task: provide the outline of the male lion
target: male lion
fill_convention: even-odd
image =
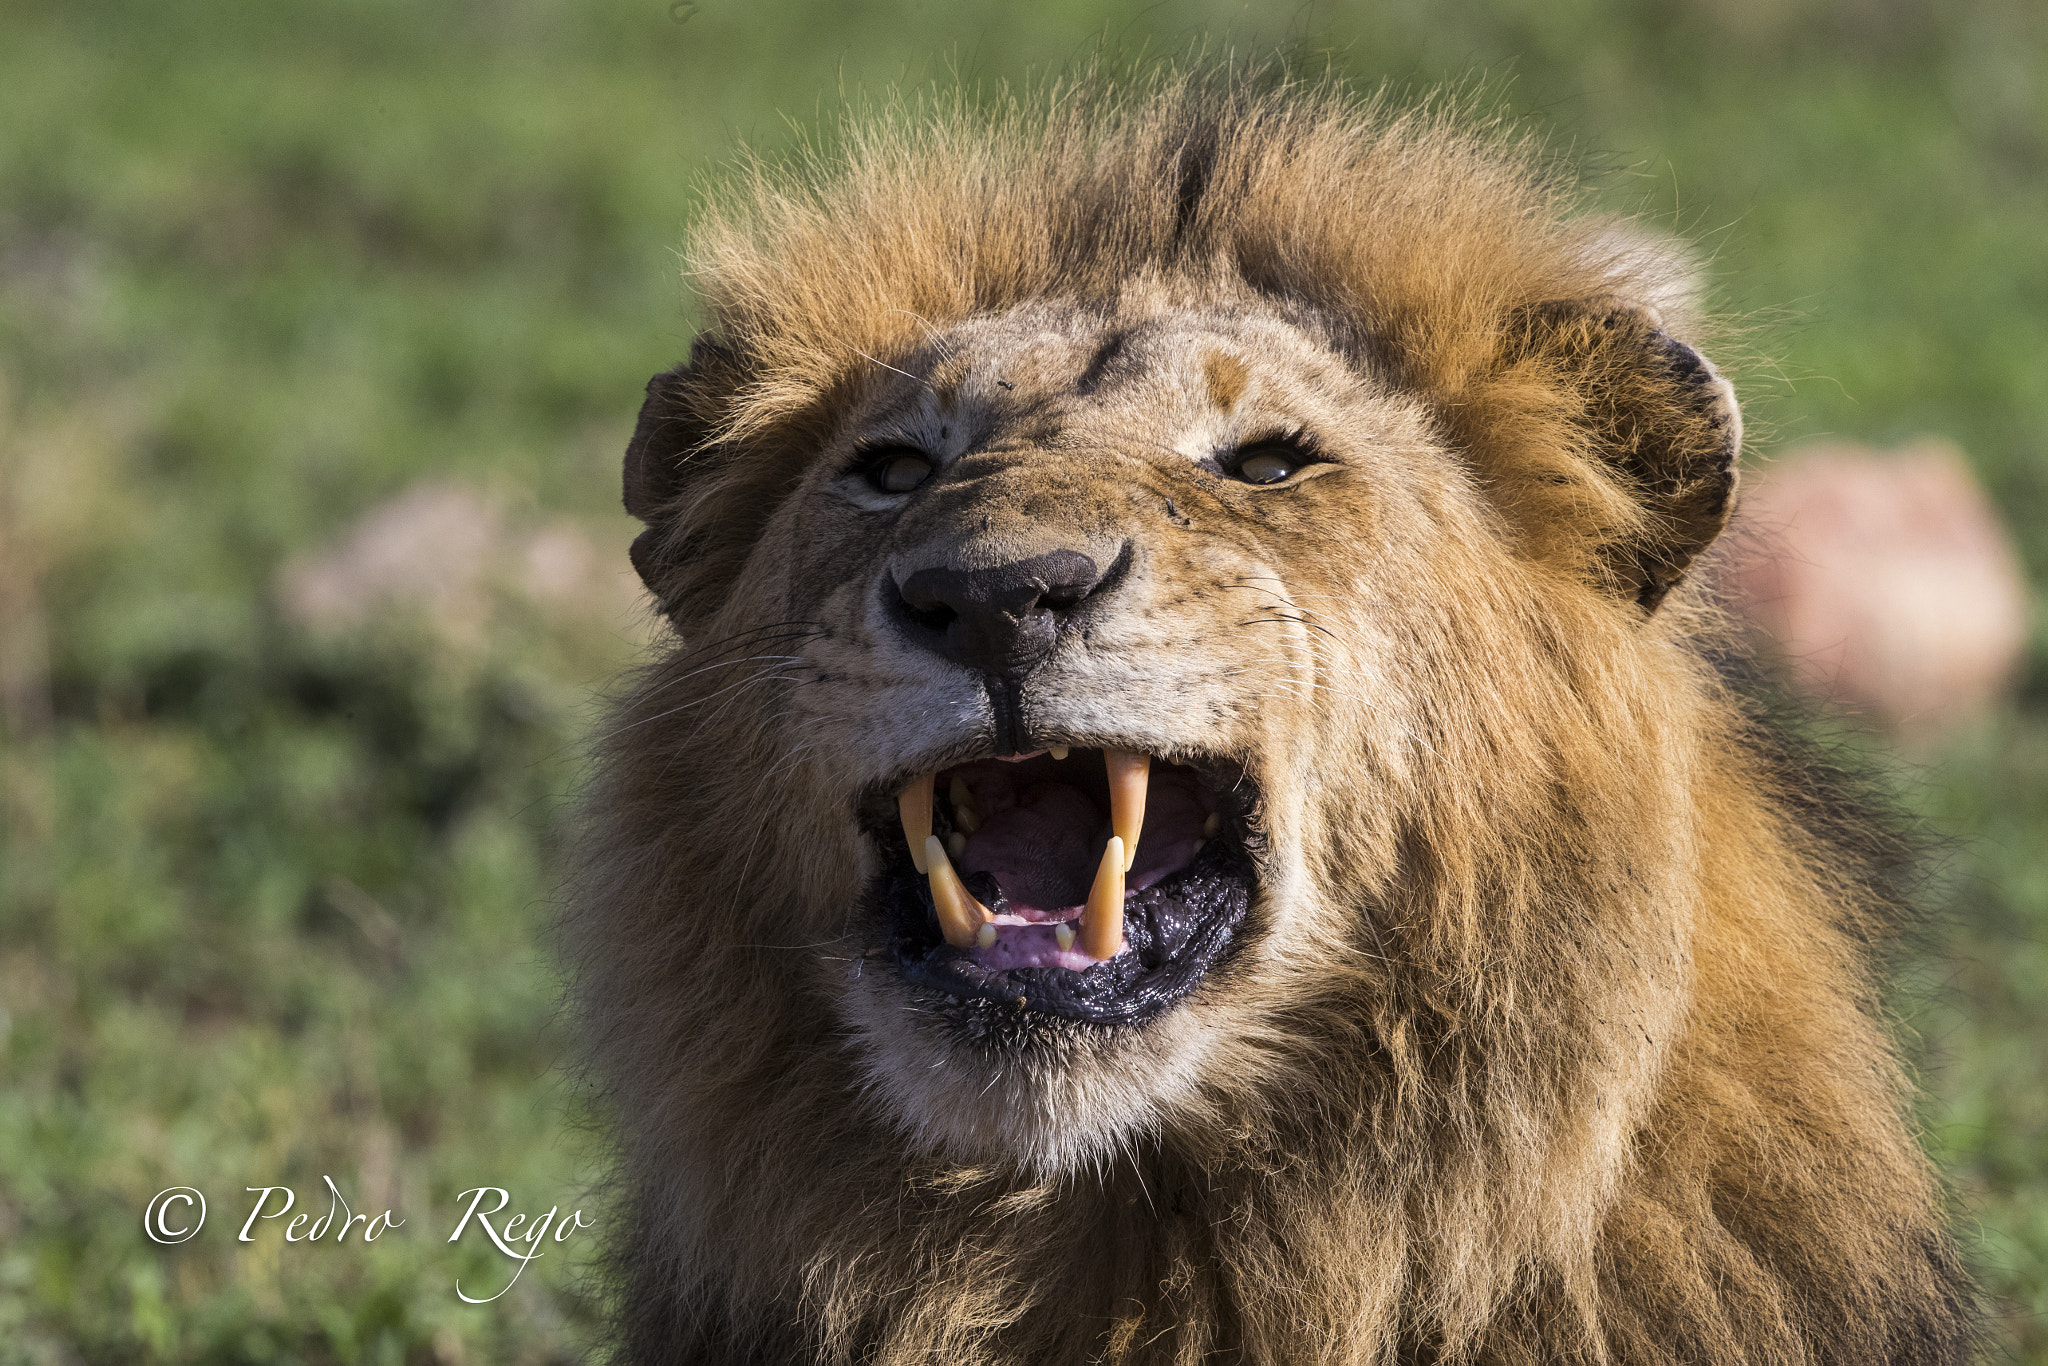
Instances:
[[[842,154],[787,173],[759,170],[706,217],[693,258],[709,322],[684,365],[653,379],[624,466],[635,563],[676,633],[609,730],[568,931],[582,1017],[620,1128],[622,1213],[612,1241],[625,1359],[652,1362],[1958,1362],[1970,1352],[1968,1293],[1910,1127],[1863,945],[1889,922],[1882,881],[1714,666],[1709,613],[1685,572],[1729,516],[1741,425],[1730,387],[1697,350],[1671,264],[1611,223],[1578,215],[1523,148],[1434,112],[1389,113],[1329,87],[1172,79],[1131,95],[1086,88],[1000,115],[902,109],[849,131]]]

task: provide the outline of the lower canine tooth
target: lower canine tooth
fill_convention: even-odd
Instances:
[[[970,947],[978,942],[981,931],[991,918],[990,913],[966,889],[953,868],[942,843],[936,836],[927,836],[925,848],[928,881],[943,936],[948,944],[958,948]]]
[[[1118,952],[1123,945],[1126,850],[1122,838],[1113,835],[1108,841],[1080,921],[1080,945],[1082,953],[1098,961],[1106,961]]]
[[[914,781],[899,793],[899,817],[914,864],[920,874],[929,872],[924,851],[927,838],[931,835],[935,774],[928,773]]]

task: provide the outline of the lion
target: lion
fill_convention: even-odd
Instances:
[[[1908,1114],[1873,949],[1897,923],[1885,851],[1730,680],[1724,631],[1695,563],[1731,516],[1743,424],[1731,385],[1704,356],[1682,257],[1593,212],[1528,139],[1450,108],[1357,98],[1336,82],[1179,75],[1123,86],[1087,79],[1032,100],[895,103],[785,168],[754,163],[702,216],[689,258],[707,319],[685,362],[651,380],[623,469],[635,564],[672,631],[605,731],[564,932],[576,1008],[618,1140],[609,1244],[620,1360],[739,1363],[1958,1362],[1974,1350],[1972,1295]]]

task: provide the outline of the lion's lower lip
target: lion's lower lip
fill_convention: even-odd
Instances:
[[[1248,858],[1219,840],[1177,876],[1131,895],[1126,901],[1125,952],[1078,972],[1054,966],[991,967],[969,952],[946,945],[927,924],[929,913],[920,903],[922,882],[905,860],[877,889],[898,967],[908,981],[956,996],[1016,1005],[1086,1022],[1119,1025],[1142,1023],[1193,991],[1233,944],[1252,901],[1254,880]]]

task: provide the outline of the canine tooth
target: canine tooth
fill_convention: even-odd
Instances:
[[[953,808],[955,823],[970,834],[979,830],[981,823],[979,814],[974,806],[972,794],[963,778],[956,776],[949,785],[948,795]]]
[[[1114,956],[1123,945],[1125,872],[1127,857],[1121,837],[1112,836],[1107,842],[1100,865],[1080,921],[1080,945],[1083,953],[1099,962]]]
[[[1055,937],[1060,949],[1065,950],[1071,950],[1077,936],[1071,923],[1061,922],[1056,926]]]
[[[957,859],[963,855],[968,842],[966,833],[956,830],[947,836],[945,841],[949,854]]]
[[[983,923],[976,933],[976,943],[979,948],[986,949],[994,947],[997,939],[997,931],[993,923]]]
[[[1122,871],[1128,871],[1134,861],[1145,810],[1149,779],[1149,756],[1117,750],[1104,750],[1110,798],[1112,834],[1121,840],[1124,852]]]
[[[924,852],[926,840],[931,834],[935,774],[927,773],[914,781],[898,794],[899,816],[914,864],[920,874],[929,872]]]
[[[1064,761],[1069,757],[1070,751],[1069,747],[1062,745],[1050,747],[1049,751],[1053,759],[1057,761]]]
[[[978,943],[980,929],[991,919],[990,913],[967,890],[950,863],[943,845],[936,836],[927,836],[925,854],[928,865],[928,880],[943,936],[950,945],[963,949]]]
[[[1220,829],[1220,813],[1211,812],[1204,821],[1201,834],[1204,839],[1213,838]]]

